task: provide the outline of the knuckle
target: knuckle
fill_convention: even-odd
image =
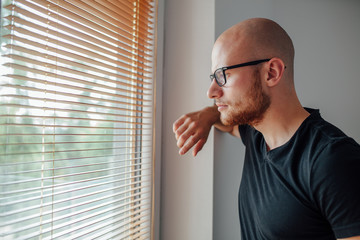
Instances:
[[[202,129],[198,129],[197,134],[197,135],[200,139],[201,136],[201,138],[205,136],[206,136],[206,131],[205,130],[201,128]]]
[[[177,140],[179,135],[178,133],[178,130],[174,130],[174,134],[176,138]]]
[[[175,134],[178,136],[182,134],[180,133],[182,133],[180,129],[177,129],[175,132]]]
[[[198,122],[195,121],[191,123],[191,126],[194,128],[199,128],[200,126]]]
[[[203,128],[198,128],[197,133],[199,135],[203,135],[205,132]]]
[[[183,119],[188,119],[189,118],[189,114],[184,114],[180,117]]]
[[[193,118],[191,114],[185,114],[184,116],[184,120],[187,122],[193,122]]]
[[[183,147],[183,143],[179,141],[178,140],[177,145],[180,149],[181,148]]]
[[[183,138],[184,137],[179,137],[178,142],[177,140],[177,145],[178,147],[182,147],[184,142],[185,142]]]
[[[199,140],[200,139],[196,136],[193,136],[190,141],[189,141],[191,145],[195,145]]]

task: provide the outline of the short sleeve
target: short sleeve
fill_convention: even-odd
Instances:
[[[325,146],[316,159],[313,164],[312,171],[310,177],[310,187],[316,203],[324,217],[328,220],[337,238],[343,238],[360,235],[360,147],[352,138],[339,141],[335,141]]]

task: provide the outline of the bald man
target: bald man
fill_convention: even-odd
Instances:
[[[243,240],[250,239],[360,239],[360,145],[337,128],[321,118],[318,110],[303,108],[296,94],[293,77],[294,49],[292,41],[286,32],[276,23],[267,19],[257,18],[247,20],[236,25],[225,31],[215,42],[212,53],[212,67],[211,84],[208,90],[208,97],[215,100],[215,105],[180,117],[173,125],[173,129],[181,155],[193,148],[194,156],[203,148],[212,125],[220,130],[241,138],[246,148],[242,180],[239,191],[238,206]]]

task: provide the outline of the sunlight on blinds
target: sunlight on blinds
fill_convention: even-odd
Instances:
[[[153,90],[155,3],[150,0],[2,0],[0,90],[0,217],[0,239],[150,239],[152,206],[152,166]]]

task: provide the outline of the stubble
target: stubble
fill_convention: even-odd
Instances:
[[[236,103],[231,106],[226,114],[221,114],[221,122],[225,125],[229,126],[240,125],[248,124],[253,126],[262,121],[263,118],[266,111],[269,107],[271,103],[270,97],[264,92],[262,88],[260,74],[257,68],[254,74],[254,82],[253,84],[244,98],[244,100]]]

